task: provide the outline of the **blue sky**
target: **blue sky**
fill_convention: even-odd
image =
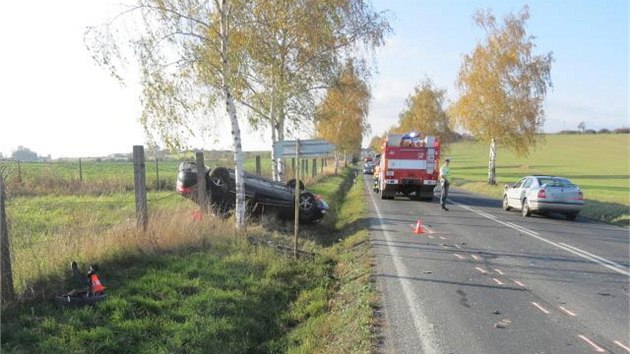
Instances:
[[[584,1],[528,1],[530,16],[527,26],[528,34],[535,36],[536,53],[553,52],[552,77],[553,89],[549,91],[545,104],[546,114],[545,132],[555,132],[562,129],[575,129],[580,121],[586,121],[587,127],[596,129],[628,126],[628,1]],[[379,134],[389,127],[403,108],[404,100],[422,78],[429,77],[438,88],[446,89],[449,99],[454,100],[459,96],[454,83],[464,54],[471,53],[478,42],[483,41],[485,33],[473,23],[472,16],[477,9],[491,9],[498,20],[510,12],[517,13],[525,3],[513,1],[395,1],[379,0],[374,3],[376,9],[389,9],[393,14],[392,26],[395,32],[386,47],[379,51],[377,59],[379,72],[373,83],[375,99],[372,103],[370,119],[375,134]]]
[[[122,88],[102,69],[94,64],[82,40],[86,26],[99,24],[120,11],[119,3],[126,0],[103,0],[96,2],[80,0],[34,1],[7,1],[0,5],[0,93],[0,151],[6,156],[19,145],[24,145],[43,155],[51,154],[55,157],[101,156],[116,152],[131,152],[131,145],[144,143],[144,136],[137,119],[140,113],[139,90],[132,84]],[[536,36],[537,53],[553,52],[552,80],[554,87],[548,94],[545,106],[547,113],[544,131],[553,132],[563,129],[576,129],[579,122],[585,121],[588,128],[614,128],[628,125],[628,0],[604,1],[528,1],[531,16],[527,33]],[[377,53],[376,60],[379,72],[373,76],[373,99],[369,118],[373,134],[379,134],[396,122],[406,98],[423,78],[429,77],[436,86],[447,90],[449,100],[456,100],[455,80],[463,55],[471,51],[485,35],[472,21],[472,16],[478,8],[490,8],[499,19],[509,12],[518,12],[525,3],[513,1],[428,1],[374,0],[374,7],[379,10],[389,9],[394,33]],[[216,129],[210,137],[193,141],[193,146],[211,149],[230,148],[230,129],[226,118],[217,117]],[[270,149],[269,133],[243,127],[245,150]]]

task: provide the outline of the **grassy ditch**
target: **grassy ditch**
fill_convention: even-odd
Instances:
[[[97,261],[102,269],[101,277],[108,290],[108,299],[97,306],[74,309],[59,309],[51,303],[52,295],[70,289],[69,270],[59,274],[52,271],[29,284],[33,295],[2,311],[1,341],[3,353],[79,353],[88,352],[173,353],[314,352],[369,352],[371,347],[370,320],[373,291],[369,281],[370,270],[367,231],[357,228],[364,212],[360,186],[353,187],[345,198],[341,197],[351,185],[347,181],[350,177],[349,170],[342,176],[322,181],[321,194],[330,201],[337,200],[342,203],[328,222],[334,225],[334,238],[341,241],[330,247],[320,246],[331,238],[331,225],[323,225],[319,237],[316,226],[306,231],[309,235],[302,245],[318,253],[313,259],[294,259],[279,255],[271,248],[253,246],[234,235],[229,222],[208,218],[195,222],[184,205],[179,209],[169,209],[154,219],[147,234],[139,234],[123,227],[108,234],[99,234],[86,241],[94,252],[81,255],[80,264]],[[258,226],[251,226],[246,236],[259,236],[267,231]]]
[[[451,144],[443,156],[452,157],[451,170],[454,186],[500,199],[503,192],[504,184],[517,182],[521,178],[528,175],[543,174],[560,176],[569,178],[584,191],[585,205],[581,215],[585,217],[619,225],[628,225],[630,221],[630,151],[628,147],[630,143],[630,134],[598,134],[596,135],[545,135],[545,141],[537,145],[527,157],[520,157],[504,148],[499,147],[497,155],[497,185],[491,186],[487,184],[488,146],[479,143],[461,142]]]
[[[343,199],[335,211],[334,225],[336,242],[322,252],[334,262],[332,273],[334,281],[327,290],[327,294],[319,293],[306,298],[301,297],[294,305],[291,313],[301,319],[300,324],[288,334],[288,353],[370,353],[373,348],[373,334],[374,322],[373,311],[378,301],[374,286],[370,280],[372,255],[369,243],[366,215],[367,211],[363,193],[362,179],[357,177],[355,183],[347,174],[355,172],[346,169],[346,177],[340,188],[348,189],[347,193],[334,194]],[[300,306],[301,302],[320,305],[321,309],[305,317],[304,310],[309,306]],[[323,236],[324,242],[328,242],[332,236]],[[327,188],[325,183],[321,188]]]

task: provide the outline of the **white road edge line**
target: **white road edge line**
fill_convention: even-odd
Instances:
[[[586,254],[572,249],[572,248],[546,239],[538,235],[536,232],[510,222],[504,222],[495,218],[490,218],[491,219],[496,222],[522,232],[532,237],[578,256],[591,261],[616,272],[630,277],[630,272],[618,268],[619,265],[613,262],[598,256]],[[462,204],[451,201],[454,204],[474,213],[489,218],[484,216],[485,212],[481,212]],[[612,267],[611,263],[617,265]]]
[[[523,232],[527,233],[531,233],[536,235],[539,236],[539,233],[533,230],[530,230],[526,228],[508,221],[506,224],[511,227]]]
[[[559,306],[560,309],[571,316],[576,316],[576,314],[562,306]]]
[[[548,314],[551,312],[546,309],[542,307],[542,306],[535,302],[531,302],[531,304],[532,304],[546,314]]]
[[[406,302],[415,327],[415,330],[421,340],[420,341],[424,353],[428,354],[437,353],[435,347],[430,338],[427,338],[427,331],[431,331],[432,326],[430,324],[421,312],[418,307],[419,302],[416,297],[411,287],[410,279],[400,278],[400,281]],[[390,234],[386,229],[385,231],[382,214],[371,192],[369,194],[379,218],[379,223],[381,227],[381,231],[385,236],[388,242],[388,246],[396,272],[400,276],[405,277],[409,276],[409,272],[399,257],[398,250],[391,245],[392,239]]]
[[[598,259],[603,262],[620,269],[624,269],[625,268],[621,265],[614,262],[601,257],[588,252],[574,246],[569,245],[561,242],[558,243],[564,246],[568,247],[576,251],[576,252],[580,252],[588,256]]]
[[[630,353],[630,348],[622,344],[622,343],[618,341],[614,341],[615,344],[624,349],[628,352]]]
[[[583,335],[578,335],[579,339],[580,338],[589,344],[594,348],[596,352],[605,352],[605,350],[600,347],[593,342],[589,339]]]

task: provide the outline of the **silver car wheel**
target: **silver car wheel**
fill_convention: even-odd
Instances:
[[[527,199],[525,199],[523,200],[522,209],[522,216],[527,217],[528,217],[532,214],[531,213],[528,203]]]

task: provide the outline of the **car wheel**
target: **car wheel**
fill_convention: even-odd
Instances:
[[[503,210],[507,211],[511,210],[511,208],[508,203],[508,198],[506,194],[503,199],[503,201],[502,206]]]
[[[221,191],[226,192],[231,191],[235,189],[235,184],[231,177],[230,178],[229,171],[225,168],[220,167],[212,170],[209,175],[212,186],[217,189]]]
[[[575,221],[578,215],[578,213],[568,213],[566,214],[565,215],[566,219],[570,221]]]
[[[528,217],[531,215],[531,211],[528,204],[527,199],[524,199],[522,205],[522,209],[521,209],[523,218],[524,217]]]
[[[306,192],[300,195],[299,202],[300,220],[305,221],[311,221],[314,215],[317,210],[315,197],[312,193]]]
[[[296,185],[296,179],[292,179],[288,181],[287,184],[288,187],[294,190]],[[304,191],[305,190],[305,186],[303,182],[303,181],[300,180],[299,183],[301,184],[299,185],[300,191]]]

